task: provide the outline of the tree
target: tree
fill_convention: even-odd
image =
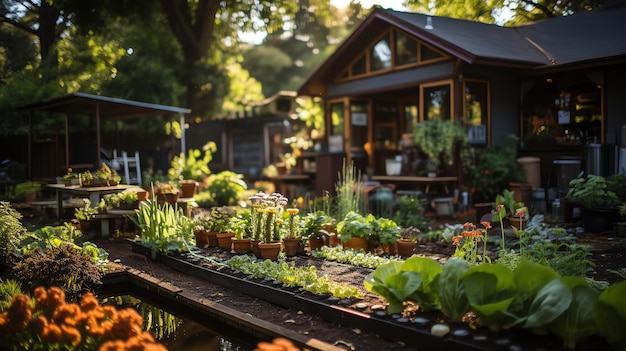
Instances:
[[[590,0],[572,1],[550,0],[470,0],[466,1],[444,0],[407,0],[408,8],[414,11],[424,12],[439,16],[467,19],[487,23],[495,23],[497,18],[504,13],[510,12],[513,14],[511,18],[506,24],[511,25],[529,22],[552,17],[569,15],[574,13],[592,10],[602,5],[603,0]]]

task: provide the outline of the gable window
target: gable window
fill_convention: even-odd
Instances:
[[[376,71],[391,68],[391,51],[389,38],[389,34],[387,34],[372,47],[370,54],[370,71]]]
[[[449,59],[450,57],[437,49],[432,47],[405,33],[395,29],[389,29],[374,41],[363,51],[354,55],[356,59],[341,72],[335,79],[337,81],[350,80],[364,76],[383,73],[386,71],[397,69],[402,69],[429,64]]]
[[[417,40],[412,38],[405,34],[401,32],[395,32],[395,56],[394,65],[399,66],[417,63],[417,52],[418,44]]]

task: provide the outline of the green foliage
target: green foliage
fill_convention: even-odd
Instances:
[[[456,157],[460,156],[462,150],[468,149],[468,143],[467,134],[462,124],[456,121],[436,119],[428,120],[418,123],[414,127],[414,136],[415,144],[425,155],[429,161],[434,162],[442,166],[453,166]]]
[[[511,217],[517,216],[519,210],[525,209],[525,206],[523,202],[519,202],[515,200],[515,193],[508,189],[504,189],[502,193],[496,196],[496,205],[500,205],[504,206],[504,210],[506,214]],[[526,211],[524,211],[524,217],[526,217]]]
[[[84,198],[82,199],[83,203],[83,207],[77,208],[75,210],[74,215],[76,219],[84,221],[92,220],[93,216],[93,215],[98,214],[98,209],[93,207],[91,207],[91,202],[88,198]]]
[[[477,149],[474,157],[474,161],[468,172],[470,180],[470,191],[475,203],[494,201],[495,197],[509,187],[509,183],[516,182],[524,180],[516,161],[518,136],[510,134],[496,144],[483,149]]]
[[[359,252],[352,250],[346,250],[339,246],[334,247],[324,246],[311,252],[312,257],[328,261],[332,261],[349,264],[353,266],[356,266],[374,269],[391,261],[398,261],[402,259],[398,258],[387,258],[371,253]]]
[[[202,150],[196,149],[192,149],[188,150],[188,155],[181,154],[173,158],[168,174],[170,180],[194,180],[203,182],[205,177],[209,175],[211,172],[208,166],[213,157],[213,154],[217,149],[215,142],[209,141],[202,148]]]
[[[207,183],[207,191],[209,191],[211,195],[211,206],[225,206],[237,204],[237,202],[241,200],[243,192],[248,188],[243,175],[230,171],[222,171],[209,177]]]
[[[624,304],[624,296],[626,296],[626,281],[623,281],[610,287],[602,292],[596,302],[594,312],[595,318],[598,328],[598,332],[617,350],[626,350],[626,333],[624,333],[624,325],[626,325],[626,304]]]
[[[400,226],[405,228],[412,227],[417,228],[420,230],[427,230],[427,221],[423,215],[424,210],[423,206],[426,204],[426,199],[422,199],[415,196],[404,195],[397,198],[393,213],[393,220]]]
[[[235,213],[237,214],[229,219],[229,226],[232,231],[235,232],[235,236],[237,239],[250,238],[252,237],[252,229],[251,212],[249,208],[242,208]]]
[[[334,223],[334,219],[328,215],[323,211],[319,211],[315,212],[311,212],[302,217],[301,218],[301,225],[302,227],[301,234],[303,238],[307,239],[310,237],[314,237],[318,239],[327,238],[329,237],[330,233],[325,229],[328,225],[332,225]]]
[[[15,193],[16,197],[21,198],[23,198],[25,194],[29,194],[38,193],[41,191],[41,184],[37,182],[29,181],[25,182],[23,182],[16,185],[15,188]]]
[[[154,259],[158,250],[165,252],[172,251],[184,251],[187,247],[187,243],[192,242],[193,237],[194,221],[185,216],[183,209],[177,206],[172,206],[166,202],[162,205],[157,202],[153,194],[140,208],[136,210],[137,217],[130,217],[141,231],[140,241],[150,247],[152,256]]]
[[[625,200],[620,200],[615,191],[618,184],[608,180],[602,176],[590,174],[585,177],[578,177],[570,181],[570,188],[566,196],[573,199],[578,199],[585,208],[594,209],[615,209]]]
[[[21,224],[22,215],[17,211],[11,207],[10,203],[1,201],[0,204],[0,265],[4,265],[11,264],[13,255],[18,252],[20,243],[27,235],[27,229]]]
[[[352,211],[352,212],[347,213],[343,220],[337,223],[337,232],[341,241],[346,242],[354,237],[359,238],[368,239],[372,233],[373,229],[371,221],[367,221],[367,218],[360,214]],[[373,216],[371,214],[367,217]]]
[[[465,287],[461,279],[462,275],[472,266],[468,262],[462,259],[454,258],[450,258],[443,267],[441,272],[440,281],[438,289],[440,310],[453,321],[460,321],[463,316],[470,310],[469,302],[465,291]]]
[[[317,294],[329,294],[341,298],[358,298],[362,297],[362,292],[355,287],[346,284],[333,282],[328,276],[318,276],[316,268],[314,265],[308,266],[296,267],[294,262],[276,261],[267,260],[260,262],[248,255],[239,255],[231,258],[226,264],[232,269],[239,271],[254,278],[268,278],[282,282],[285,286],[292,287],[301,287],[308,291]]]
[[[364,184],[361,179],[361,173],[351,164],[350,166],[346,165],[345,158],[342,169],[339,175],[339,180],[335,186],[336,190],[337,207],[335,217],[338,218],[345,218],[348,213],[352,211],[359,213],[365,213],[365,205],[363,197],[364,191]]]
[[[4,311],[11,305],[11,301],[13,297],[19,294],[24,294],[18,281],[13,279],[0,279],[0,311]]]

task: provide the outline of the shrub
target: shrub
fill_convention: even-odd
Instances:
[[[0,202],[0,265],[10,265],[12,260],[12,254],[18,251],[21,240],[26,237],[27,233],[26,228],[22,226],[21,221],[22,216],[19,212],[12,208],[8,202]]]

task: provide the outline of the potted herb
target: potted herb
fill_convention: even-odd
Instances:
[[[74,213],[75,217],[79,222],[80,228],[83,233],[88,232],[91,228],[91,224],[95,215],[98,214],[98,209],[91,206],[91,201],[87,198],[83,198],[83,207],[76,208]]]
[[[578,177],[570,181],[570,188],[566,196],[568,199],[572,199],[580,201],[583,220],[583,227],[588,231],[598,233],[612,230],[613,225],[618,219],[618,208],[623,202],[614,191],[618,188],[621,177],[609,177],[608,179],[602,176],[589,174],[585,177]]]
[[[502,193],[497,195],[496,200],[496,207],[497,215],[492,218],[492,222],[498,221],[502,218],[506,217],[510,224],[519,230],[522,230],[528,219],[528,212],[527,208],[523,202],[516,201],[515,193],[511,190],[505,189]]]
[[[324,211],[309,212],[301,218],[301,222],[302,230],[301,234],[304,240],[308,240],[310,249],[313,250],[318,249],[325,245],[330,246],[330,234],[327,227],[333,223],[333,219],[324,212]]]
[[[30,203],[36,200],[36,196],[41,190],[41,184],[37,182],[28,181],[21,183],[17,184],[15,188],[15,195],[19,198],[24,198],[25,201]]]
[[[251,240],[252,228],[250,210],[248,209],[242,209],[234,216],[229,218],[229,225],[231,229],[236,235],[232,238],[231,237],[233,251],[238,254],[244,254],[251,251]]]
[[[209,218],[207,224],[208,231],[214,233],[217,240],[217,246],[221,249],[230,251],[232,242],[231,238],[235,237],[235,233],[232,229],[230,219],[236,215],[236,211],[234,207],[230,206],[224,206],[222,207],[215,207],[211,209]]]
[[[352,211],[347,214],[343,220],[337,223],[337,232],[344,248],[348,248],[357,251],[361,250],[368,251],[368,240],[374,229],[372,226],[371,221],[368,221],[364,216]],[[368,217],[374,216],[370,214]]]
[[[372,232],[368,239],[368,245],[370,252],[382,247],[382,250],[389,254],[395,254],[397,250],[396,242],[400,239],[402,230],[393,220],[382,217],[376,218],[374,215],[370,214],[366,217],[366,222],[370,224],[372,228]]]
[[[66,174],[62,176],[62,179],[65,186],[70,186],[79,185],[80,181],[79,174],[75,173],[73,173],[70,168],[70,170]]]
[[[170,205],[174,205],[177,203],[180,193],[179,189],[171,182],[163,183],[157,185],[155,191],[158,203],[168,202]]]

